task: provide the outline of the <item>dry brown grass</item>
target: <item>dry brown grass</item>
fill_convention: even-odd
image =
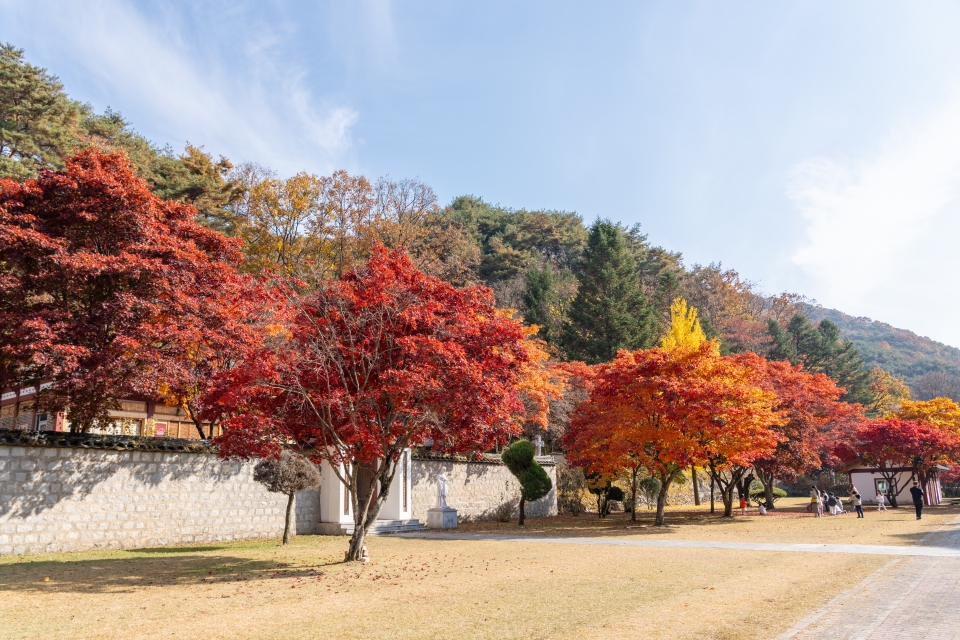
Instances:
[[[766,638],[890,560],[878,557],[599,547],[564,548],[520,543],[404,540],[384,538],[371,540],[372,562],[366,566],[337,564],[345,546],[344,539],[308,537],[286,550],[265,544],[236,544],[194,549],[63,555],[0,565],[0,636],[12,638],[494,638],[625,637],[640,634],[654,638]]]
[[[629,514],[617,513],[600,520],[596,514],[585,513],[577,517],[568,516],[527,520],[527,526],[520,528],[514,523],[483,522],[461,525],[463,533],[491,533],[560,536],[606,536],[715,541],[903,545],[916,543],[945,524],[960,516],[960,506],[925,507],[923,520],[917,522],[912,505],[878,513],[875,507],[865,507],[865,518],[859,520],[854,513],[816,518],[805,511],[808,498],[786,498],[778,502],[778,509],[767,516],[760,517],[754,507],[750,509],[747,516],[721,517],[722,507],[718,502],[717,515],[710,515],[708,505],[667,508],[665,527],[653,526],[653,511],[639,510],[637,523],[630,521]]]
[[[234,638],[615,638],[619,637],[749,639],[770,638],[889,561],[889,557],[856,555],[545,545],[533,542],[455,541],[373,538],[369,543],[372,561],[366,565],[340,563],[347,539],[306,536],[284,549],[269,541],[120,552],[100,552],[0,558],[0,638],[203,638],[211,640]],[[671,512],[670,519],[684,525],[651,534],[692,539],[826,541],[907,543],[934,524],[956,516],[956,508],[933,511],[920,530],[900,513],[858,522],[852,517],[822,521],[798,517],[721,519],[690,510]],[[526,531],[531,534],[638,535],[621,517],[604,522],[586,515],[577,518],[536,521]],[[520,528],[490,524],[463,528],[515,533]]]

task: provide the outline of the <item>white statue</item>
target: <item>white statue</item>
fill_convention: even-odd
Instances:
[[[535,446],[535,456],[539,457],[543,455],[542,450],[543,452],[543,440],[540,434],[537,434],[533,442]]]
[[[448,491],[448,484],[449,482],[446,473],[446,467],[441,467],[441,471],[438,473],[437,477],[438,491],[436,508],[441,509],[445,509],[449,508],[446,502]]]

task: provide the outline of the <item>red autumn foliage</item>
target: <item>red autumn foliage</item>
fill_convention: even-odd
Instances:
[[[618,474],[624,470],[642,467],[662,481],[656,519],[657,524],[663,524],[663,509],[669,487],[681,470],[693,464],[711,463],[718,468],[728,465],[749,465],[755,458],[771,453],[778,439],[770,427],[779,419],[771,409],[772,395],[759,387],[759,376],[733,359],[717,356],[715,344],[707,342],[694,349],[655,349],[620,353],[614,362],[598,366],[590,398],[578,408],[565,440],[571,463],[593,472]]]
[[[188,205],[159,199],[133,172],[123,157],[87,150],[69,159],[63,172],[44,171],[33,181],[0,180],[0,315],[0,386],[53,381],[53,387],[40,394],[39,405],[49,410],[68,409],[73,428],[84,429],[106,417],[118,397],[136,396],[160,399],[159,389],[176,375],[176,363],[191,346],[222,325],[221,293],[241,260],[238,243],[195,223],[196,210]]]
[[[939,465],[947,465],[960,461],[960,436],[951,430],[922,421],[888,418],[864,423],[855,430],[851,440],[840,445],[837,452],[840,457],[851,461],[858,459],[869,466],[877,468],[890,487],[890,497],[892,504],[896,507],[896,497],[913,478],[925,483],[927,475]],[[910,469],[910,474],[900,473],[899,469]]]
[[[522,325],[496,310],[491,290],[479,286],[461,290],[417,270],[405,253],[378,248],[366,265],[298,301],[283,336],[277,336],[272,349],[264,349],[234,373],[240,387],[251,391],[235,397],[240,415],[225,421],[221,453],[245,458],[275,455],[283,445],[294,445],[314,459],[326,459],[349,490],[356,526],[347,558],[359,560],[366,529],[375,521],[392,483],[402,449],[430,442],[440,452],[483,452],[519,432],[523,407],[518,392],[529,358]]]
[[[784,422],[773,427],[780,437],[773,454],[753,460],[753,466],[766,491],[768,508],[773,508],[773,488],[776,479],[794,480],[798,474],[831,464],[834,445],[850,428],[863,419],[862,407],[838,401],[844,392],[832,379],[823,374],[812,374],[803,370],[802,365],[793,365],[785,361],[769,361],[755,354],[748,353],[735,357],[742,365],[763,373],[762,384],[776,396],[775,408],[784,417]]]

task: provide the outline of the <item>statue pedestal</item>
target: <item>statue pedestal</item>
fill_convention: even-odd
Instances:
[[[458,525],[458,521],[457,510],[449,507],[444,508],[429,508],[427,514],[427,526],[431,529],[456,529]]]

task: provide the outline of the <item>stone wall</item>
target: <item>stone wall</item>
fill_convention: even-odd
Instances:
[[[220,459],[209,445],[186,445],[174,440],[117,438],[101,440],[79,436],[68,442],[63,438],[34,437],[0,444],[0,555],[103,549],[126,549],[280,536],[283,530],[286,496],[270,493],[252,479],[253,462],[242,463]],[[436,501],[436,475],[445,465],[449,479],[449,504],[458,509],[461,520],[495,519],[500,506],[508,503],[514,513],[520,493],[518,483],[506,467],[493,458],[479,462],[415,457],[411,468],[413,517],[425,522],[427,511]],[[319,488],[299,493],[296,500],[296,534],[315,533],[320,516]],[[530,517],[557,515],[556,468],[549,457],[540,459],[555,486],[548,496],[525,507]]]
[[[66,447],[21,446],[0,445],[0,555],[78,550],[134,548],[279,536],[283,529],[286,496],[270,493],[252,479],[252,463],[225,462],[212,453],[120,451]],[[300,493],[296,501],[296,533],[314,533],[319,516],[318,488]]]
[[[460,521],[495,519],[500,506],[510,502],[515,508],[519,501],[519,485],[516,479],[504,465],[495,461],[472,462],[426,459],[414,457],[412,468],[412,517],[426,522],[427,510],[436,504],[437,488],[436,477],[442,467],[446,467],[449,480],[447,504],[457,510]],[[552,480],[553,487],[547,496],[538,501],[525,505],[525,514],[530,517],[557,516],[556,469],[551,458],[538,458]]]

